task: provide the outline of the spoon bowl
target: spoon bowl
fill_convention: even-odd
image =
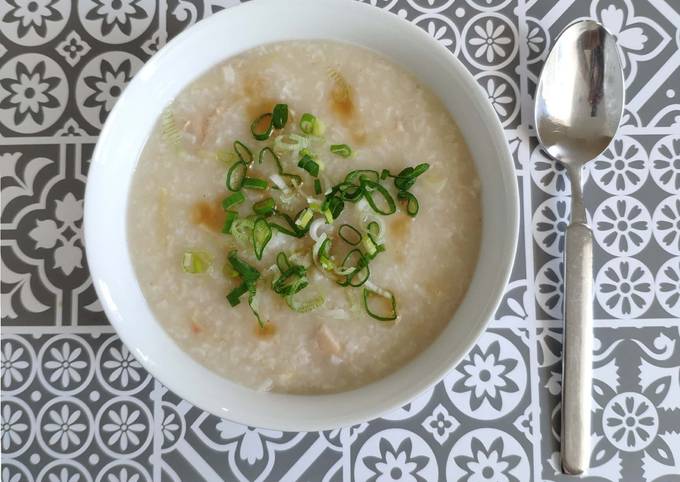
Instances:
[[[590,415],[592,375],[592,280],[592,231],[588,223],[583,202],[581,174],[583,165],[603,152],[615,136],[622,115],[624,103],[624,85],[623,74],[615,39],[599,22],[584,20],[569,25],[559,36],[543,67],[537,88],[535,108],[535,123],[538,139],[550,156],[566,167],[571,185],[571,221],[565,232],[564,309],[561,457],[563,472],[570,474],[581,474],[588,469],[590,457]]]

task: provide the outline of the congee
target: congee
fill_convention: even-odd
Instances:
[[[187,86],[162,113],[143,150],[134,176],[129,203],[129,245],[140,286],[156,318],[183,350],[218,374],[255,389],[294,393],[328,393],[356,388],[391,373],[425,349],[444,328],[463,299],[475,269],[481,233],[480,183],[461,132],[442,103],[409,73],[371,51],[356,46],[324,41],[293,41],[262,46],[228,59]]]

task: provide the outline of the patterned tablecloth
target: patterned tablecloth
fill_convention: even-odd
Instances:
[[[567,480],[557,472],[559,418],[563,234],[569,208],[566,173],[542,155],[532,131],[533,95],[541,63],[559,31],[575,18],[598,18],[617,36],[623,54],[628,101],[620,136],[588,170],[585,199],[595,232],[595,294],[596,344],[593,393],[591,480],[680,482],[680,1],[671,0],[369,0],[420,26],[462,60],[488,95],[503,124],[515,162],[522,209],[520,241],[512,277],[495,319],[466,358],[435,388],[399,410],[365,424],[323,433],[285,433],[246,427],[211,416],[176,396],[144,371],[109,326],[94,292],[83,253],[82,232],[83,196],[90,159],[99,129],[123,88],[144,62],[176,33],[237,0],[78,0],[0,0],[0,155],[2,208],[1,481],[104,482],[255,480],[359,481],[370,480],[486,480],[490,481]]]

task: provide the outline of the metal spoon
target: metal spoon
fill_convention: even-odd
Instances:
[[[543,67],[536,95],[535,122],[538,139],[548,153],[566,168],[571,184],[571,222],[565,232],[565,282],[562,401],[561,459],[563,472],[570,474],[580,474],[588,469],[590,456],[590,437],[593,327],[592,323],[592,231],[587,221],[582,194],[582,166],[605,150],[615,135],[621,119],[624,102],[623,73],[614,37],[599,23],[589,19],[570,24],[559,36]]]

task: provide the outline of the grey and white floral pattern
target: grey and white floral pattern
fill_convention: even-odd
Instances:
[[[653,278],[647,267],[633,258],[616,258],[605,264],[596,277],[596,296],[601,306],[613,316],[619,318],[636,318],[642,315],[649,307],[653,298]]]
[[[648,176],[649,169],[646,151],[638,141],[630,137],[624,137],[615,140],[603,154],[593,162],[591,172],[594,180],[599,187],[611,194],[629,194],[641,188]]]
[[[362,0],[416,25],[450,51],[471,72],[502,123],[515,165],[522,209],[519,244],[512,277],[486,333],[442,382],[405,405],[369,422],[321,433],[272,432],[222,421],[179,398],[141,368],[137,352],[124,346],[106,321],[89,277],[82,241],[82,204],[88,168],[98,133],[121,92],[145,61],[180,31],[240,0],[0,0],[0,242],[2,338],[0,348],[2,482],[95,482],[319,480],[501,480],[569,482],[559,469],[559,455],[564,231],[569,218],[569,185],[566,172],[540,149],[535,138],[532,98],[542,63],[562,28],[575,19],[590,17],[602,21],[617,37],[625,67],[627,103],[621,129],[613,144],[584,170],[584,194],[595,236],[595,338],[591,465],[587,479],[626,482],[674,481],[680,473],[680,188],[680,56],[680,7],[675,1],[591,0]]]
[[[105,411],[100,423],[103,437],[107,446],[112,450],[119,453],[126,453],[129,451],[134,451],[139,447],[143,446],[147,434],[148,424],[144,412],[135,405],[123,402],[119,404],[115,404]]]
[[[23,445],[30,434],[28,433],[29,425],[25,423],[26,415],[20,406],[10,403],[4,403],[0,411],[0,442],[3,452],[14,452],[16,448]]]
[[[39,415],[39,421],[41,428],[42,440],[46,443],[45,450],[52,453],[68,455],[76,454],[86,447],[88,440],[91,436],[90,424],[88,420],[88,413],[82,409],[82,404],[76,402],[72,399],[68,400],[61,400],[57,399],[51,404],[45,406]]]
[[[593,217],[594,228],[594,235],[599,245],[608,252],[616,256],[634,256],[643,250],[651,238],[651,218],[645,206],[634,198],[623,197],[613,197],[600,204]]]

